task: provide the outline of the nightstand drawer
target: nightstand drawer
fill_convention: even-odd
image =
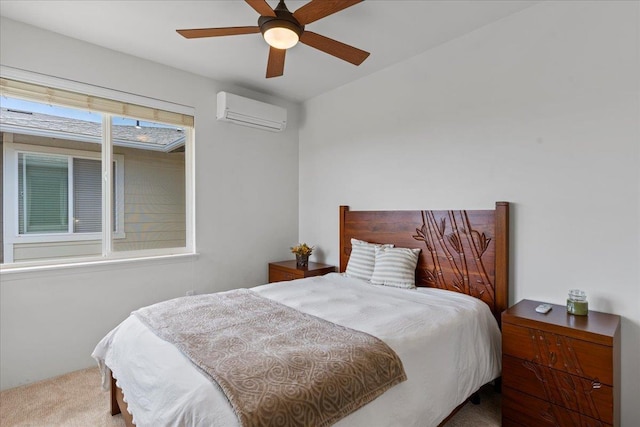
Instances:
[[[542,366],[526,360],[504,355],[503,360],[503,386],[518,390],[527,394],[602,421],[609,424],[613,424],[613,391],[612,387],[592,381],[561,371]]]
[[[302,277],[301,275],[299,276],[289,271],[285,271],[273,268],[269,269],[269,283],[273,282],[288,281],[296,279]]]
[[[611,425],[603,422],[533,397],[503,385],[502,392],[503,396],[502,401],[502,414],[503,418],[502,427],[508,427],[513,426],[536,427],[552,426],[571,427],[575,426],[586,427],[606,427]]]
[[[560,370],[608,385],[613,385],[613,351],[612,347],[592,343],[532,328],[516,326],[512,324],[503,322],[503,354],[509,355],[545,366]]]

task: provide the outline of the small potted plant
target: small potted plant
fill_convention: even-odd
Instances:
[[[292,253],[296,255],[297,267],[308,267],[308,257],[312,254],[314,247],[310,247],[305,243],[299,243],[299,244],[290,248]]]

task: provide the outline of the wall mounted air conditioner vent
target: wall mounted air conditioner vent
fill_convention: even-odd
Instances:
[[[286,127],[287,114],[287,110],[284,108],[225,92],[219,92],[217,95],[217,120],[226,121],[240,125],[252,127],[275,132],[283,131]]]

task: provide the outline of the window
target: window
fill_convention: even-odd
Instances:
[[[0,259],[3,269],[96,260],[152,256],[193,252],[193,222],[191,217],[193,198],[188,196],[192,188],[190,160],[193,117],[178,113],[4,79],[0,79],[1,98],[0,139],[2,150],[2,204],[3,242]]]
[[[33,147],[17,145],[18,149],[23,151],[16,151],[16,144],[8,144],[7,153],[7,160],[16,162],[17,179],[18,187],[16,204],[18,208],[18,234],[22,236],[27,235],[61,233],[77,234],[82,233],[100,233],[102,229],[102,192],[101,163],[99,158],[85,158],[72,155],[67,155],[33,152]],[[123,185],[118,177],[123,175],[123,156],[117,156],[118,160],[114,161],[112,170],[115,192],[121,196],[113,199],[112,206],[112,220],[114,235],[120,238],[124,237],[122,232],[123,206],[116,200],[122,200]],[[54,150],[60,153],[67,153],[67,150]],[[65,240],[74,240],[71,235]],[[92,153],[85,153],[86,157]]]

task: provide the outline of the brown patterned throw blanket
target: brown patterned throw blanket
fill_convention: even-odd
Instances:
[[[350,329],[298,311],[245,289],[226,292],[171,300],[141,309],[133,313],[161,338],[175,345],[203,372],[215,381],[224,392],[243,426],[329,426],[374,399],[394,385],[407,379],[400,359],[384,342],[368,334]]]

